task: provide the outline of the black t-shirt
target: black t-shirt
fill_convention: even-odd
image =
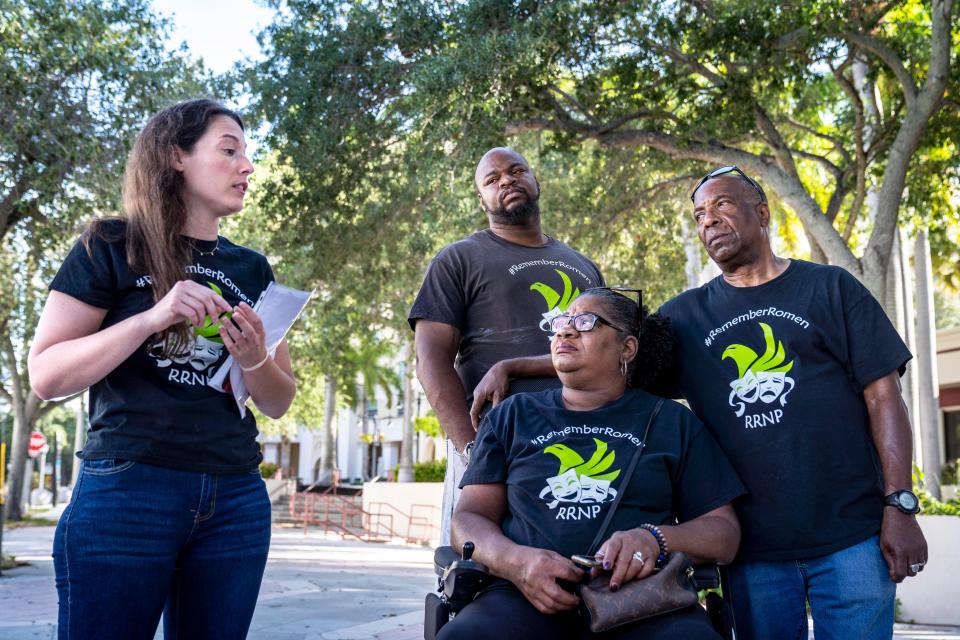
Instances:
[[[84,459],[122,458],[170,468],[211,473],[238,473],[255,469],[261,460],[255,420],[251,412],[241,419],[233,396],[208,386],[209,378],[228,354],[218,335],[196,336],[194,345],[181,357],[161,359],[158,337],[151,337],[114,370],[90,388],[90,426],[87,443],[78,456]],[[107,328],[154,306],[150,277],[129,271],[126,257],[123,222],[107,222],[101,235],[92,236],[91,256],[80,241],[75,244],[49,287],[107,312],[100,329]],[[265,257],[220,237],[218,241],[195,241],[194,262],[187,267],[188,275],[198,282],[214,289],[233,306],[243,300],[252,306],[274,276]],[[199,254],[215,250],[213,256]]]
[[[614,497],[625,489],[621,477],[640,443],[657,398],[641,390],[629,390],[615,401],[595,411],[571,411],[564,408],[560,389],[513,395],[488,413],[481,424],[473,452],[461,485],[506,483],[508,512],[501,526],[505,536],[521,545],[550,549],[565,556],[587,553]],[[645,523],[660,524],[688,521],[732,501],[744,491],[732,467],[707,430],[688,409],[673,401],[665,401],[606,535]]]
[[[529,247],[508,242],[486,229],[445,247],[430,263],[422,286],[409,315],[411,329],[421,319],[449,324],[460,329],[461,339],[455,367],[464,385],[469,403],[475,387],[491,366],[502,359],[549,354],[550,320],[565,311],[569,303],[584,290],[604,284],[599,270],[593,262],[561,242],[551,239],[542,247]],[[511,393],[544,389],[560,385],[556,378],[529,378],[511,382]]]
[[[735,505],[742,524],[741,558],[761,560],[801,559],[827,554],[857,543],[879,531],[882,515],[882,479],[862,392],[867,384],[904,366],[911,355],[875,299],[855,278],[841,268],[793,260],[782,275],[757,287],[732,287],[720,276],[700,288],[685,292],[664,304],[660,311],[669,318],[678,340],[676,388],[712,432],[748,488],[750,494]]]

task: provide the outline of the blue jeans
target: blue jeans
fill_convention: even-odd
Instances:
[[[727,588],[739,640],[805,640],[808,634],[805,604],[809,600],[816,640],[888,640],[892,637],[896,584],[890,580],[886,563],[879,548],[879,536],[873,536],[865,541],[825,556],[802,560],[737,562],[727,567]]]
[[[71,501],[58,523],[54,544],[54,560],[59,601],[59,639],[153,639],[162,613],[166,640],[197,638],[244,639],[253,614],[268,553],[270,534],[270,503],[259,472],[233,475],[217,475],[173,470],[130,461],[112,459],[84,461]]]

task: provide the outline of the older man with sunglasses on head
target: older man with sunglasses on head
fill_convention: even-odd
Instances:
[[[679,340],[675,387],[712,429],[751,493],[737,507],[744,529],[739,559],[729,569],[729,588],[740,638],[806,637],[805,603],[809,601],[817,638],[890,638],[892,630],[896,582],[921,571],[927,558],[926,543],[914,516],[919,502],[911,490],[912,435],[898,379],[911,355],[875,298],[853,277],[841,268],[775,256],[769,240],[770,211],[762,187],[735,166],[708,173],[691,195],[699,238],[723,274],[703,286],[683,293],[661,307]]]
[[[686,291],[664,304],[659,313],[669,317],[678,344],[673,381],[664,381],[662,393],[683,396],[715,436],[750,493],[734,504],[743,529],[738,559],[729,566],[725,591],[730,597],[739,639],[807,638],[806,605],[809,601],[817,639],[891,638],[896,583],[921,571],[927,559],[927,545],[914,516],[920,504],[911,490],[912,435],[898,380],[911,355],[876,300],[855,278],[841,268],[775,256],[769,240],[770,211],[762,186],[732,165],[707,173],[691,194],[698,235],[722,274],[699,288]],[[520,366],[505,363],[494,368],[497,375],[540,369],[527,363]],[[499,383],[490,376],[474,394],[480,400]]]

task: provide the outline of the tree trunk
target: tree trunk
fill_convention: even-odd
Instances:
[[[692,222],[687,215],[680,216],[681,235],[685,253],[685,269],[686,289],[690,289],[697,288],[700,284],[700,275],[703,267],[700,249],[700,243],[695,231],[692,227]]]
[[[810,250],[810,261],[823,264],[828,264],[827,257],[817,242],[815,237],[804,227],[805,234]]]
[[[25,486],[25,475],[29,460],[28,453],[29,438],[33,425],[27,414],[26,403],[16,396],[13,403],[14,419],[10,456],[10,469],[8,491],[6,506],[6,519],[12,521],[18,521],[22,519],[25,511],[26,505],[22,497],[29,488]]]
[[[903,312],[904,306],[904,274],[902,270],[902,247],[898,233],[895,237],[891,250],[892,256],[885,274],[883,288],[878,299],[888,317],[902,337],[908,335],[906,316]]]
[[[52,453],[52,490],[51,503],[54,508],[57,503],[57,492],[60,481],[60,459],[62,452],[59,444],[58,431],[54,431],[52,435],[51,449]]]
[[[903,319],[905,330],[903,338],[909,350],[913,354],[917,353],[916,323],[917,317],[914,288],[914,270],[911,266],[909,251],[911,246],[905,233],[901,229],[898,234],[898,239],[900,250],[899,268],[902,275]],[[908,411],[911,423],[914,427],[914,458],[919,464],[921,447],[918,428],[919,422],[919,385],[915,362],[906,368],[902,381],[903,395]]]
[[[398,472],[397,477],[397,482],[411,482],[415,481],[413,458],[413,404],[412,400],[413,392],[412,376],[415,370],[411,348],[405,347],[406,355],[403,376],[404,409],[403,422],[403,429]]]
[[[279,451],[281,477],[284,479],[290,479],[291,473],[291,441],[287,435],[283,435],[280,442]]]
[[[884,280],[883,297],[879,300],[886,314],[913,354],[917,352],[913,346],[915,309],[913,302],[910,271],[903,240],[905,239],[902,231],[897,228]],[[902,386],[902,393],[911,423],[916,424],[918,413],[917,372],[915,367],[908,367]],[[916,430],[914,436],[915,459],[917,448]]]
[[[367,412],[366,389],[364,385],[357,383],[357,398],[356,413],[361,422],[361,432],[364,436],[367,443],[362,474],[364,480],[368,480],[373,477],[375,468],[375,447],[374,443],[377,435],[377,431],[375,422],[371,430],[368,423],[370,417]]]
[[[953,0],[934,0],[931,4],[931,46],[928,70],[922,86],[918,90],[912,86],[903,88],[907,95],[907,108],[898,131],[889,149],[883,175],[878,194],[878,205],[875,225],[862,259],[864,271],[879,274],[885,272],[890,258],[890,249],[896,234],[898,214],[906,183],[906,175],[911,161],[928,127],[931,116],[939,109],[950,74]]]
[[[27,468],[30,461],[28,454],[29,438],[39,418],[51,409],[69,399],[65,398],[43,402],[33,391],[27,382],[27,374],[21,374],[13,345],[8,335],[3,335],[0,339],[0,357],[4,363],[0,370],[5,371],[10,386],[8,401],[13,411],[14,421],[11,446],[9,454],[10,466],[8,489],[5,511],[6,519],[17,521],[22,519],[25,511],[26,501],[30,488],[26,480]]]
[[[74,445],[74,456],[70,486],[75,487],[80,469],[80,462],[76,454],[81,451],[85,443],[86,435],[86,416],[84,396],[80,396],[76,413],[76,427]]]
[[[912,299],[905,295],[905,285],[909,279],[903,248],[903,238],[894,220],[895,242],[899,242],[898,246],[891,248],[891,259],[898,262],[892,274],[889,266],[862,261],[862,281],[881,304],[902,335],[907,336],[913,323],[912,312],[902,319],[899,313],[908,310],[912,311]],[[877,132],[882,126],[882,112],[883,106],[870,75],[869,67],[862,56],[857,58],[851,66],[852,83],[860,99],[863,110],[863,124],[861,132],[863,150],[873,147]],[[880,206],[880,195],[867,177],[864,187],[865,191],[863,203],[864,215],[870,226],[875,228]],[[893,287],[899,287],[900,294],[895,294]]]
[[[24,514],[25,501],[22,497],[25,491],[29,492],[29,486],[25,486],[25,477],[28,459],[28,448],[30,433],[38,415],[39,399],[30,388],[25,375],[21,376],[15,350],[9,335],[3,334],[0,343],[1,356],[9,382],[9,403],[13,409],[14,421],[10,454],[10,480],[6,506],[6,519],[13,521],[21,520]]]
[[[920,433],[922,448],[922,467],[925,478],[925,487],[936,498],[940,498],[939,474],[940,470],[940,421],[938,379],[936,359],[933,283],[929,239],[926,229],[919,229],[915,243],[915,266],[917,274],[917,354],[915,359],[919,382],[920,417],[917,429]]]
[[[316,482],[323,484],[333,482],[336,465],[336,441],[334,432],[335,428],[336,402],[336,380],[330,375],[325,375],[324,413],[323,428],[322,426],[320,465]]]

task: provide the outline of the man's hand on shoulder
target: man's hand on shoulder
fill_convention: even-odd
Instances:
[[[887,507],[884,511],[881,530],[880,547],[887,564],[891,580],[898,583],[902,582],[904,578],[916,575],[909,566],[917,564],[924,565],[928,557],[927,544],[915,516],[904,513],[895,508]]]
[[[474,429],[478,428],[481,413],[487,402],[491,403],[494,407],[506,397],[509,389],[509,381],[513,378],[526,378],[553,377],[557,375],[552,363],[550,353],[539,356],[520,357],[499,361],[490,368],[475,388],[470,416]]]
[[[471,421],[474,429],[478,429],[481,414],[486,404],[490,402],[493,407],[497,406],[507,394],[509,386],[510,375],[508,371],[508,361],[500,361],[492,366],[483,377],[474,390],[473,395],[473,401],[470,413]]]

